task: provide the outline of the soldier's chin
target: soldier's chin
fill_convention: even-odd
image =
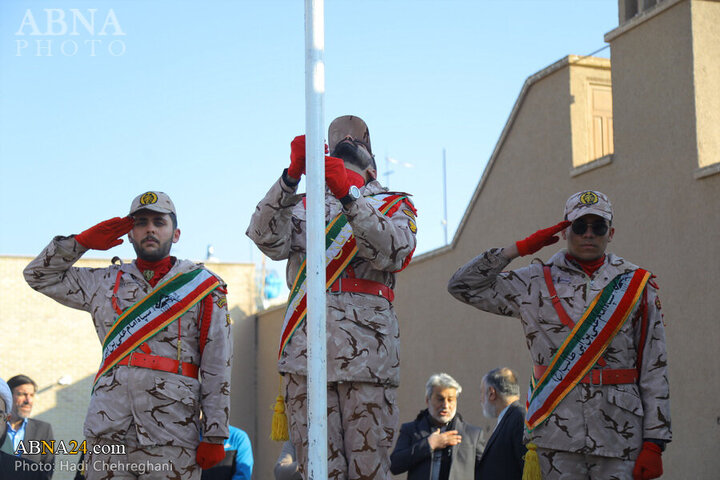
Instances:
[[[167,254],[160,250],[161,249],[150,251],[140,248],[136,250],[137,256],[144,261],[149,262],[156,262],[163,259]]]

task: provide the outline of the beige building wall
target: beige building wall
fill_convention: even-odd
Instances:
[[[613,127],[610,64],[608,59],[591,57],[587,58],[570,55],[567,60],[569,64],[582,66],[585,68],[574,68],[570,70],[570,109],[572,148],[572,164],[576,174],[591,168],[589,164],[599,161],[608,161],[613,151],[612,125]]]
[[[692,3],[691,16],[693,27],[694,82],[695,86],[698,141],[698,162],[700,168],[717,172],[720,167],[720,137],[716,134],[720,126],[720,72],[720,48],[708,47],[720,45],[720,9],[716,1],[696,1]]]
[[[0,256],[0,377],[6,380],[20,372],[34,379],[39,386],[32,417],[51,423],[57,440],[83,442],[82,427],[89,402],[93,379],[100,362],[100,343],[88,313],[66,307],[31,289],[24,280],[22,272],[32,257]],[[256,299],[253,264],[214,263],[207,266],[228,283],[228,307],[234,324],[233,329],[235,356],[233,368],[233,384],[231,424],[247,430],[247,424],[254,425],[255,397],[247,394],[247,378],[254,379],[254,334],[246,334],[253,328]],[[81,259],[75,265],[81,267],[103,267],[109,265],[109,260]],[[53,476],[53,480],[68,480],[74,477],[74,472],[59,471]],[[57,460],[76,464],[79,456],[59,456]],[[57,381],[64,376],[70,384],[60,386]]]

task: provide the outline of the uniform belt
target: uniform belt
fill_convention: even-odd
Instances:
[[[339,279],[330,287],[329,291],[333,293],[351,292],[356,293],[365,293],[385,297],[391,304],[394,299],[394,293],[392,289],[386,285],[374,281],[356,278],[342,278],[344,279]]]
[[[632,384],[637,382],[638,375],[636,369],[593,369],[585,376],[580,381],[580,383],[596,385],[600,385],[607,384],[611,385],[620,384]],[[534,365],[534,373],[536,380],[541,377],[547,368],[547,366],[542,366]]]
[[[198,366],[187,362],[182,362],[182,369],[180,370],[178,360],[144,353],[136,351],[127,356],[116,365],[132,366],[137,367],[168,372],[182,375],[193,378],[198,378]]]

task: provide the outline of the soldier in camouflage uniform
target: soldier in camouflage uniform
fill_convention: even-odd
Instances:
[[[526,434],[525,440],[533,442],[537,447],[543,478],[644,479],[656,478],[662,474],[661,453],[671,439],[667,363],[664,327],[656,283],[650,280],[638,302],[589,374],[572,388],[545,421]],[[542,263],[534,262],[530,266],[511,271],[503,271],[513,258],[533,253],[559,240],[556,234],[560,232],[567,241],[567,250],[556,253],[549,261],[551,279],[562,307],[572,322],[578,322],[590,303],[604,287],[620,274],[637,270],[637,266],[605,250],[614,235],[612,207],[606,196],[598,191],[575,193],[566,203],[564,221],[503,249],[497,248],[488,250],[461,267],[450,279],[448,290],[457,299],[484,311],[520,318],[534,366],[534,379],[538,380],[570,333],[553,304]]]
[[[404,200],[384,214],[370,204],[368,197],[388,191],[375,180],[376,172],[367,126],[359,117],[345,116],[333,121],[329,129],[330,157],[326,157],[326,182],[330,191],[325,200],[327,222],[343,212],[351,226],[359,251],[327,294],[328,474],[332,479],[389,479],[389,456],[398,421],[396,391],[399,381],[399,329],[392,303],[395,273],[407,265],[416,245],[415,209],[408,200]],[[266,255],[275,260],[287,259],[287,280],[289,286],[296,277],[306,254],[306,212],[302,196],[296,193],[297,185],[304,170],[305,154],[304,135],[291,142],[291,164],[258,205],[246,233]],[[294,443],[301,474],[307,476],[307,353],[306,322],[302,322],[280,355],[278,367],[282,375],[291,436]]]
[[[93,391],[84,426],[84,434],[88,441],[86,463],[88,480],[105,479],[199,479],[203,470],[224,457],[223,441],[228,437],[230,397],[230,369],[232,353],[230,318],[227,311],[224,284],[218,279],[219,285],[172,323],[161,329],[98,379]],[[170,248],[179,238],[175,208],[169,197],[161,192],[148,192],[135,198],[128,217],[105,221],[77,235],[56,237],[25,269],[24,274],[29,286],[69,307],[86,311],[91,314],[101,344],[120,315],[146,296],[157,286],[178,275],[202,269],[214,281],[215,277],[201,265],[169,256]],[[130,264],[114,264],[106,268],[77,268],[72,265],[89,249],[106,250],[122,243],[121,237],[127,232],[139,258]]]

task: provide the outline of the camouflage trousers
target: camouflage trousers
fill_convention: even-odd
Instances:
[[[635,461],[631,460],[567,452],[548,449],[538,447],[537,452],[539,456],[542,480],[632,480],[632,471],[634,467]]]
[[[87,438],[87,445],[88,450],[85,459],[85,474],[87,480],[133,479],[146,480],[199,480],[201,476],[201,468],[196,462],[196,451],[190,448],[171,446],[140,446],[135,433],[135,425],[131,424],[130,433],[123,442],[102,438]]]
[[[396,387],[390,387],[363,382],[331,382],[327,388],[328,472],[328,478],[335,480],[390,480],[390,455],[399,417],[396,401]],[[298,465],[303,478],[307,478],[307,377],[300,375],[284,374],[283,383],[291,437],[295,448]]]

